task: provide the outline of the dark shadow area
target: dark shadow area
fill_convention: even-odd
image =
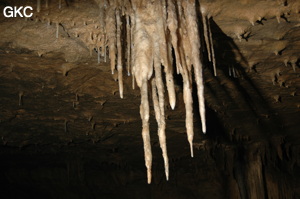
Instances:
[[[237,109],[246,103],[248,111],[253,115],[253,120],[260,119],[262,114],[275,115],[274,111],[269,106],[258,87],[253,82],[246,72],[244,66],[249,64],[242,54],[232,38],[228,37],[219,27],[212,18],[209,18],[214,42],[214,49],[216,57],[218,76],[214,78],[212,63],[208,61],[208,59],[204,57],[203,62],[206,67],[205,71],[210,71],[209,73],[205,72],[204,75],[209,75],[209,77],[204,76],[204,78],[213,78],[217,82],[214,86],[210,85],[208,89],[217,96],[218,91],[225,93],[228,103],[232,104],[232,109]],[[253,132],[257,137],[267,138],[272,134],[278,134],[277,129],[269,125],[281,126],[280,116],[275,118],[271,118],[268,124],[261,123],[259,132]],[[235,76],[233,76],[232,72],[235,72]],[[227,84],[232,86],[228,88]],[[202,45],[203,49],[206,45]],[[239,58],[239,62],[235,61]],[[203,50],[207,52],[207,49]]]

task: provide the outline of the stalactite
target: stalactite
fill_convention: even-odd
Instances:
[[[91,31],[90,34],[88,38],[87,39],[87,43],[89,43],[89,51],[90,57],[92,57],[93,49],[94,51],[93,38],[93,34]]]
[[[130,75],[130,74],[131,72],[130,73],[131,68],[130,70],[131,60],[131,33],[130,22],[130,18],[128,14],[126,17],[126,28],[127,34],[126,32],[127,40],[127,73],[129,77]]]
[[[64,130],[67,134],[68,130],[68,120],[65,119],[64,124]]]
[[[187,25],[188,33],[187,31],[190,40],[192,52],[192,59],[195,78],[196,83],[197,87],[197,93],[198,97],[199,109],[202,125],[202,129],[203,133],[206,133],[205,111],[204,92],[204,87],[202,69],[202,63],[200,59],[200,41],[198,29],[196,12],[195,7],[195,1],[189,2],[191,3],[184,2],[183,6],[184,8],[184,13],[187,20]]]
[[[154,77],[151,81],[152,93],[152,97],[153,105],[155,113],[155,117],[158,124],[159,125],[160,125],[160,121],[161,113],[158,100],[157,91],[155,78]]]
[[[132,76],[132,89],[135,90],[135,78],[133,73]]]
[[[123,75],[122,56],[121,36],[121,22],[119,10],[117,8],[116,13],[117,31],[117,52],[118,50],[117,59],[117,64],[118,78],[119,88],[120,98],[123,98]]]
[[[166,29],[167,27],[165,23],[166,19],[166,14],[164,8],[167,7],[161,4],[165,2],[163,1],[161,2],[156,4],[156,8],[157,12],[156,17],[156,33],[153,34],[158,34],[159,38],[159,49],[161,56],[161,62],[164,67],[164,68],[166,75],[166,82],[169,98],[169,102],[172,109],[174,109],[176,104],[176,99],[174,83],[173,74],[171,63],[171,58],[169,52],[172,49],[169,49],[168,41],[166,37]]]
[[[176,99],[175,88],[174,84],[173,71],[170,69],[171,67],[168,69],[165,68],[166,77],[166,81],[169,97],[169,102],[172,109],[173,110],[174,110],[176,103]]]
[[[93,131],[95,130],[96,122],[94,121],[91,123],[91,127]]]
[[[106,20],[105,21],[106,11],[105,13],[106,2],[102,1],[100,1],[100,6],[99,4],[100,9],[99,14],[100,26],[99,45],[100,53],[103,58],[104,56],[104,62],[106,62],[106,48],[107,44],[106,33],[106,28],[105,24]]]
[[[97,47],[97,56],[98,64],[100,64],[101,59],[101,55],[100,57],[101,54],[100,51],[100,47]]]
[[[234,67],[232,67],[232,69],[233,77],[236,78],[237,77],[236,72]]]
[[[103,50],[104,56],[104,61],[106,64],[107,60],[107,51],[106,40],[106,36],[105,34],[104,39],[105,44],[103,48],[104,48],[104,52]]]
[[[159,138],[160,146],[162,150],[164,160],[165,170],[166,180],[170,179],[169,178],[169,165],[167,151],[166,143],[165,128],[165,123],[163,111],[160,106],[157,94],[157,84],[155,78],[153,78],[151,82],[152,90],[153,107],[154,106],[156,120],[158,124],[158,134]]]
[[[106,25],[106,29],[109,51],[109,55],[111,67],[111,71],[113,75],[114,74],[116,58],[116,21],[115,17],[114,8],[115,7],[111,6],[106,10],[106,17],[105,21]]]
[[[202,19],[203,23],[203,29],[204,35],[206,46],[207,51],[208,55],[208,58],[210,62],[212,61],[211,48],[209,36],[208,25],[207,26],[208,21],[207,18],[207,14],[205,8],[201,8]]]
[[[56,39],[58,39],[59,35],[59,22],[56,22]]]
[[[209,61],[213,63],[214,76],[217,76],[216,67],[216,62],[214,49],[213,42],[211,27],[210,22],[210,17],[211,17],[209,13],[207,13],[206,9],[203,7],[201,7],[201,11],[202,17],[204,36],[207,49],[208,57]]]
[[[193,105],[191,85],[191,63],[189,57],[190,55],[191,57],[191,48],[190,43],[187,36],[186,23],[186,22],[183,16],[181,4],[182,3],[178,2],[178,6],[179,24],[180,26],[179,33],[181,41],[179,51],[181,59],[182,67],[181,76],[182,74],[183,82],[183,99],[185,104],[186,114],[186,127],[187,135],[190,146],[191,157],[193,157],[193,138],[194,134],[193,127]]]
[[[134,46],[134,36],[133,38],[135,27],[135,17],[134,12],[131,12],[130,15],[130,20],[131,24],[130,29],[130,42],[131,40],[130,49],[131,54],[130,57],[131,68],[132,82],[132,89],[135,89],[135,79],[134,75],[135,75],[133,71],[134,61],[133,44]]]
[[[157,89],[158,97],[158,101],[159,117],[157,117],[158,129],[158,134],[159,138],[160,146],[161,147],[164,160],[165,170],[166,179],[168,180],[169,176],[169,165],[167,152],[166,141],[165,131],[166,127],[165,120],[165,114],[164,105],[165,107],[164,100],[164,86],[163,82],[162,75],[160,60],[160,55],[158,50],[154,55],[154,61],[153,59],[155,74],[155,86]],[[154,47],[154,49],[157,49],[158,42],[155,42]],[[152,95],[157,95],[155,91]],[[158,39],[157,37],[156,40]]]
[[[23,104],[23,98],[24,92],[23,91],[19,91],[19,106],[22,106]]]
[[[193,124],[193,107],[192,90],[191,86],[192,88],[191,82],[190,82],[188,77],[186,68],[184,68],[184,70],[182,74],[183,80],[183,97],[185,105],[186,113],[186,125],[187,135],[190,146],[191,157],[193,157],[194,156],[193,151],[193,139],[194,135]]]
[[[171,35],[171,42],[174,49],[176,62],[176,70],[178,75],[182,70],[179,53],[178,46],[178,40],[177,35],[178,23],[176,13],[176,8],[173,1],[172,0],[168,0],[168,14],[167,25]]]
[[[102,40],[101,35],[97,35],[96,43],[97,55],[97,59],[99,65],[101,61],[101,52]]]
[[[151,182],[152,174],[151,170],[152,166],[152,155],[150,139],[149,124],[149,111],[148,92],[148,84],[147,79],[143,79],[141,85],[141,97],[140,114],[142,119],[142,123],[143,127],[142,134],[144,145],[145,164],[147,169],[147,181],[149,185]]]
[[[151,41],[151,37],[140,20],[140,19],[136,18],[135,32],[134,37],[134,42],[135,46],[133,50],[134,61],[132,70],[134,74],[136,82],[140,88],[142,84],[142,80],[147,79],[148,81],[151,77],[153,72],[152,64],[153,54],[153,47]]]
[[[106,59],[107,53],[107,49],[106,51],[107,47],[107,44],[106,33],[103,33],[100,38],[101,47],[100,45],[101,50],[101,54],[104,58],[103,57],[105,64],[107,61],[107,57]]]
[[[161,14],[162,15],[158,15],[157,29],[155,30],[160,33],[158,33],[160,38],[159,43],[159,48],[161,56],[162,64],[164,67],[166,75],[166,81],[169,98],[169,102],[172,109],[173,110],[174,110],[176,103],[176,99],[174,82],[173,73],[173,69],[171,63],[170,50],[171,50],[167,40],[165,31],[166,27],[166,26],[165,22],[161,19],[164,19],[164,12],[160,12]],[[163,7],[161,6],[160,6],[158,7]]]
[[[213,62],[214,76],[217,76],[216,63],[215,53],[214,49],[213,40],[211,28],[210,21],[209,17],[208,20],[208,25],[209,37],[211,46],[212,62]]]
[[[144,143],[145,164],[147,169],[147,175],[148,183],[151,184],[151,178],[152,156],[150,139],[149,130],[149,113],[148,92],[148,88],[147,81],[151,78],[153,71],[152,62],[153,64],[153,47],[151,41],[151,37],[146,26],[145,25],[142,20],[143,15],[147,15],[149,13],[142,12],[145,10],[138,10],[137,8],[135,15],[134,36],[133,40],[134,44],[133,52],[133,56],[132,75],[134,75],[137,84],[140,88],[141,92],[141,99],[140,112],[142,120],[143,126],[142,135]],[[141,6],[136,4],[132,6]]]
[[[41,6],[41,0],[37,0],[37,12],[40,12]]]
[[[188,71],[188,76],[190,81],[192,81],[192,71],[191,73],[192,68],[191,65],[192,65],[190,57],[191,57],[191,47],[190,42],[188,38],[187,31],[186,27],[187,29],[186,21],[183,15],[182,11],[181,2],[179,1],[177,2],[178,6],[178,18],[180,19],[179,22],[179,28],[178,32],[180,37],[179,38],[179,42],[180,40],[179,46],[180,56],[182,64],[185,62],[185,65]]]
[[[290,58],[290,63],[292,67],[294,72],[296,72],[296,68],[298,59],[298,57],[294,55],[291,57]]]

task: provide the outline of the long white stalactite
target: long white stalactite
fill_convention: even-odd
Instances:
[[[207,21],[208,23],[209,40],[210,42],[211,48],[210,46],[212,56],[213,68],[214,72],[214,76],[217,76],[216,61],[214,49],[213,40],[211,29],[210,20],[210,16],[209,16]]]
[[[106,62],[106,49],[107,45],[106,30],[105,26],[106,28],[105,22],[106,24],[105,17],[106,15],[105,10],[106,2],[101,1],[99,5],[100,11],[99,9],[99,14],[100,28],[101,32],[99,34],[99,51],[101,48],[101,56],[104,57],[104,62]]]
[[[175,54],[176,64],[176,68],[177,74],[181,73],[182,69],[179,53],[178,44],[178,39],[177,35],[178,23],[176,13],[176,8],[172,0],[168,0],[168,13],[167,24],[169,31],[170,29],[172,47],[173,47]]]
[[[207,18],[206,14],[204,10],[202,10],[202,14],[203,26],[204,36],[207,49],[208,57],[209,61],[212,61],[211,48],[209,34],[207,22],[208,21]]]
[[[107,10],[106,12],[105,25],[106,33],[108,42],[109,54],[111,69],[112,74],[114,74],[115,69],[116,57],[116,24],[115,13],[115,9],[113,5],[110,5]]]
[[[131,66],[130,68],[131,64],[131,33],[130,22],[130,18],[128,14],[126,17],[126,28],[127,34],[126,32],[127,40],[127,75],[130,76],[131,72]]]
[[[158,134],[159,138],[160,146],[161,147],[164,161],[166,178],[168,181],[169,177],[169,165],[167,152],[166,139],[165,132],[166,126],[165,122],[164,97],[164,86],[163,82],[162,75],[160,60],[160,55],[158,50],[154,54],[154,61],[153,59],[155,74],[155,87],[157,88],[158,98],[158,111],[155,112],[159,112],[158,116],[156,118],[158,125]],[[156,41],[154,45],[154,49],[156,49],[158,44],[157,39],[156,37]],[[151,94],[156,96],[156,95],[155,91],[154,93]]]
[[[170,106],[171,106],[172,110],[174,110],[176,103],[176,97],[174,83],[173,72],[171,62],[170,51],[171,51],[168,40],[166,37],[166,10],[162,8],[166,8],[166,4],[165,6],[164,3],[166,1],[162,1],[156,0],[156,12],[157,10],[156,17],[156,33],[153,34],[158,34],[159,40],[158,39],[159,45],[159,50],[161,57],[161,63],[164,67],[164,69],[166,76],[166,84],[168,92]]]
[[[134,74],[135,75],[133,70],[134,68],[134,56],[133,52],[134,42],[134,38],[133,34],[134,36],[135,24],[135,15],[133,11],[132,10],[129,14],[131,24],[130,29],[130,39],[131,43],[130,44],[130,53],[131,51],[130,58],[131,68],[132,84],[132,89],[135,89],[135,78]]]
[[[202,17],[203,29],[205,41],[209,61],[213,63],[214,76],[217,76],[216,67],[216,62],[214,49],[213,42],[212,34],[211,30],[210,19],[211,16],[210,15],[206,9],[205,7],[201,7],[201,13]]]
[[[145,165],[147,169],[147,181],[149,185],[151,183],[152,173],[151,171],[152,167],[152,155],[150,139],[149,124],[149,113],[148,90],[148,81],[151,77],[153,72],[153,47],[151,37],[147,28],[143,22],[142,16],[143,17],[148,13],[143,13],[139,10],[139,6],[144,6],[138,4],[141,2],[136,2],[134,6],[136,10],[135,11],[135,19],[134,36],[133,34],[134,39],[133,58],[134,60],[132,68],[133,74],[137,83],[140,88],[141,92],[141,98],[140,113],[142,120],[142,125],[143,127],[142,132],[142,136],[144,144]]]
[[[197,87],[197,92],[199,105],[199,109],[202,125],[202,129],[203,133],[206,133],[205,109],[204,91],[203,74],[203,65],[201,60],[200,59],[200,40],[199,36],[196,11],[195,0],[190,0],[192,1],[182,1],[185,3],[183,4],[185,16],[187,20],[187,29],[190,31],[187,31],[191,46],[192,53],[191,55],[193,66],[195,79]]]
[[[140,113],[142,120],[142,124],[143,128],[142,132],[142,136],[144,144],[144,149],[145,163],[147,170],[147,181],[149,185],[151,183],[152,173],[152,153],[150,140],[149,121],[149,110],[148,91],[148,82],[145,78],[143,81],[142,79],[141,92],[141,98]]]
[[[117,54],[117,66],[118,76],[119,88],[120,98],[123,98],[123,75],[122,56],[121,36],[121,27],[122,23],[121,22],[119,10],[117,8],[116,12],[117,30],[117,49],[118,53]]]

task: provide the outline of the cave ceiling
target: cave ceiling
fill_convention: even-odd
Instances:
[[[153,78],[158,72],[139,73],[139,63],[153,63],[157,61],[162,68],[164,99],[159,102],[164,104],[165,131],[170,171],[169,178],[170,183],[179,183],[177,171],[183,169],[188,176],[180,183],[184,184],[192,176],[207,176],[198,181],[207,181],[210,177],[219,178],[222,174],[217,173],[212,169],[221,167],[230,174],[235,167],[233,161],[242,147],[245,152],[246,159],[255,161],[260,157],[260,163],[282,161],[297,168],[299,177],[300,126],[300,2],[296,0],[268,0],[264,1],[248,0],[233,1],[229,0],[177,1],[114,1],[90,0],[40,1],[40,8],[35,1],[0,0],[1,11],[6,6],[21,6],[28,5],[34,8],[32,18],[6,18],[1,13],[0,24],[0,134],[1,157],[9,162],[11,156],[42,154],[51,157],[55,154],[72,154],[71,158],[66,158],[66,162],[79,158],[91,161],[95,160],[115,171],[119,169],[139,172],[126,177],[115,179],[117,185],[123,185],[136,178],[142,183],[147,184],[147,171],[145,167],[142,131],[147,123],[140,108],[142,94],[139,88],[148,85],[150,114],[149,124],[153,161],[152,170],[152,183],[159,184],[166,180],[160,140],[157,134],[160,123],[156,121],[157,117],[151,97],[151,85]],[[194,111],[191,122],[194,133],[193,144],[187,139],[185,86],[184,81],[191,84],[189,89],[193,102],[191,106]],[[143,32],[138,32],[139,25],[144,23],[150,39],[154,43],[151,49],[152,56],[160,55],[161,59],[147,61],[148,43],[134,37],[146,37]],[[197,60],[201,62],[201,73],[204,79],[198,79],[188,65],[197,65]],[[205,117],[201,114],[201,96],[197,92],[201,85],[204,85]],[[210,191],[203,193],[212,194],[210,198],[222,198],[220,184]],[[240,197],[245,196],[240,182],[236,180],[238,185],[234,185]],[[193,24],[186,10],[190,5],[196,18]],[[153,29],[152,25],[161,23],[165,36],[162,40],[160,29]],[[300,194],[300,180],[295,177],[296,187],[292,192]],[[160,44],[155,47],[155,41],[166,45],[168,52],[164,53]],[[185,17],[180,18],[179,4],[184,7]],[[175,17],[179,28],[173,31],[171,26]],[[273,191],[267,183],[267,194],[270,199]],[[174,47],[175,37],[178,44],[184,46],[181,50]],[[187,75],[178,63],[182,64],[185,59]],[[178,60],[178,54],[192,51],[184,57]],[[249,165],[249,173],[255,176],[254,169]],[[168,9],[173,3],[175,10],[173,14]],[[170,76],[174,83],[173,88],[168,83]],[[199,57],[194,51],[199,44]],[[194,158],[191,158],[191,145],[194,151]],[[172,95],[170,89],[174,89],[175,99]],[[204,134],[203,124],[206,124],[206,133]],[[170,57],[170,64],[164,57]],[[120,73],[119,64],[124,67]],[[286,173],[290,172],[290,168],[286,167]],[[112,12],[112,18],[106,17]],[[260,193],[256,187],[256,195]],[[25,165],[32,165],[26,161]],[[185,46],[187,39],[189,44]],[[132,71],[134,64],[136,69]]]

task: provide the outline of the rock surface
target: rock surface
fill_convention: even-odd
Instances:
[[[190,158],[190,148],[186,139],[185,118],[185,106],[183,100],[183,86],[181,76],[174,74],[177,105],[173,111],[165,98],[166,131],[170,170],[170,180],[166,181],[164,175],[164,165],[157,135],[157,127],[154,110],[150,112],[151,143],[153,156],[152,175],[152,185],[147,185],[141,131],[142,125],[139,113],[140,95],[139,89],[132,90],[132,79],[123,73],[124,98],[120,100],[117,74],[111,75],[111,67],[108,57],[106,62],[101,54],[101,63],[97,63],[97,45],[89,39],[103,26],[99,14],[103,1],[76,0],[74,1],[62,1],[62,9],[58,9],[58,1],[49,1],[49,8],[46,9],[43,0],[41,11],[29,19],[19,18],[5,18],[1,14],[0,29],[0,155],[1,161],[0,170],[1,194],[8,198],[31,197],[58,198],[164,198],[300,198],[300,192],[300,124],[300,89],[299,59],[300,55],[300,7],[298,1],[253,1],[249,0],[233,1],[201,1],[199,12],[206,16],[210,24],[218,76],[214,76],[213,63],[204,58],[204,72],[207,131],[206,135],[201,134],[201,122],[196,110],[194,118],[194,158]],[[1,11],[6,5],[22,5],[21,1],[8,1],[0,0]],[[207,54],[204,35],[201,35],[204,55]],[[26,1],[28,5],[36,7],[36,1]],[[193,98],[197,102],[197,95],[194,91]],[[196,102],[193,109],[198,110]],[[125,27],[122,31],[125,39]],[[123,38],[122,45],[127,43]]]

